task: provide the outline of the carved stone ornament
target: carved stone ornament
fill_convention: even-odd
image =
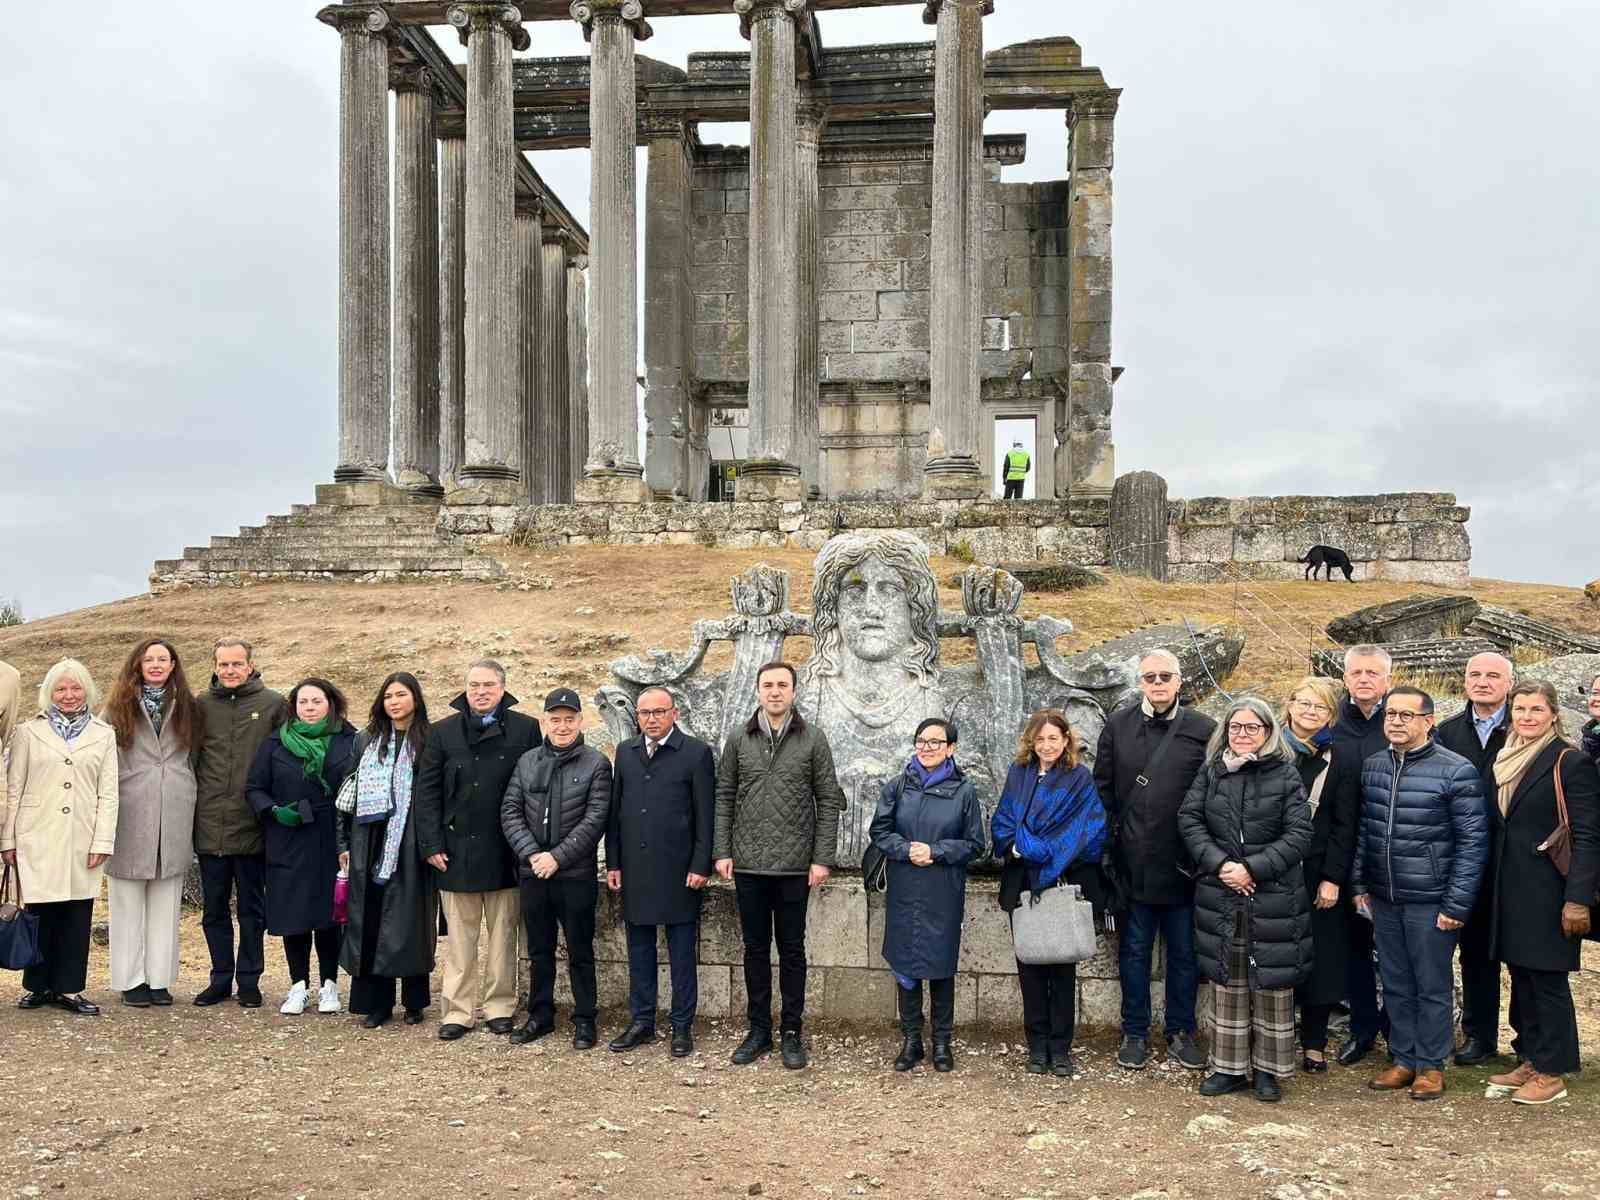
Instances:
[[[633,30],[636,40],[647,40],[653,32],[645,17],[644,7],[640,0],[574,0],[569,9],[571,17],[582,26],[586,41],[590,39],[594,22],[598,20],[616,20],[628,24]]]
[[[749,38],[752,22],[784,16],[799,23],[804,17],[810,0],[733,0],[733,10],[739,15],[742,36]]]
[[[498,23],[510,36],[513,47],[517,50],[526,50],[531,44],[531,38],[522,24],[522,14],[516,6],[502,3],[460,3],[451,5],[447,12],[447,21],[456,28],[463,44],[468,43],[471,32],[478,29],[486,29]]]
[[[339,4],[330,4],[317,13],[317,20],[339,29],[341,33],[361,32],[372,34],[384,33],[390,26],[390,17],[384,9],[378,6],[355,6]]]
[[[1121,89],[1106,89],[1075,93],[1070,98],[1066,111],[1067,120],[1069,127],[1084,118],[1112,118],[1117,114]]]
[[[964,4],[970,7],[981,3],[981,15],[985,16],[992,15],[994,11],[994,0],[925,0],[924,9],[922,19],[925,24],[932,25],[937,24],[939,12],[944,3]]]
[[[389,87],[397,93],[434,93],[434,80],[432,71],[420,62],[407,62],[397,63],[391,62],[389,70]]]
[[[796,107],[796,132],[797,140],[813,145],[819,145],[828,121],[829,109],[824,102],[810,100],[801,100]]]

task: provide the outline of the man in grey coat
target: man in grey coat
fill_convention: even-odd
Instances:
[[[777,939],[781,998],[781,1056],[785,1068],[802,1069],[808,1060],[800,1038],[806,977],[805,930],[809,891],[827,880],[836,850],[839,818],[845,804],[829,745],[821,729],[807,724],[794,708],[796,672],[789,663],[771,662],[758,669],[758,709],[747,724],[728,739],[718,768],[713,842],[716,872],[734,883],[743,939],[749,1032],[731,1058],[735,1065],[745,1065],[771,1051],[771,942]]]

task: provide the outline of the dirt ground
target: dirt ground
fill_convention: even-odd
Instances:
[[[1109,1034],[1080,1038],[1078,1078],[1066,1083],[1024,1075],[1017,1043],[958,1030],[956,1073],[890,1071],[895,1043],[888,1029],[809,1028],[812,1068],[788,1073],[771,1058],[741,1069],[726,1062],[742,1031],[727,1022],[701,1022],[697,1056],[673,1061],[662,1043],[629,1055],[571,1050],[565,1031],[525,1048],[478,1030],[456,1044],[438,1042],[436,1009],[421,1026],[365,1031],[351,1015],[283,1017],[275,1011],[286,985],[278,940],[269,938],[263,1009],[193,1008],[207,960],[194,914],[187,915],[176,1006],[138,1011],[119,1006],[108,988],[105,949],[95,946],[88,993],[106,1007],[98,1020],[15,1008],[19,977],[0,975],[0,1096],[6,1097],[0,1152],[0,1197],[491,1197],[932,1197],[1268,1197],[1275,1200],[1411,1197],[1600,1196],[1600,1089],[1595,1058],[1567,1101],[1535,1111],[1481,1098],[1484,1070],[1450,1070],[1446,1100],[1426,1106],[1364,1089],[1369,1065],[1291,1081],[1284,1103],[1267,1107],[1248,1097],[1201,1101],[1195,1076],[1162,1062],[1137,1075],[1116,1068]],[[1600,1046],[1600,974],[1576,976],[1587,1050]],[[619,1014],[606,1011],[603,1037],[620,1029]]]

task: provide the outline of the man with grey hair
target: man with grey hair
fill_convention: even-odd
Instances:
[[[1117,1063],[1130,1070],[1143,1069],[1149,1058],[1151,965],[1158,932],[1166,942],[1165,1031],[1170,1056],[1187,1069],[1204,1070],[1206,1057],[1195,1042],[1198,969],[1194,936],[1193,883],[1179,865],[1186,858],[1177,825],[1178,810],[1192,782],[1204,763],[1206,745],[1217,724],[1208,717],[1179,705],[1182,680],[1180,660],[1167,649],[1154,649],[1137,664],[1141,702],[1122,707],[1108,716],[1099,739],[1094,768],[1095,782],[1108,816],[1108,858],[1126,902],[1119,944],[1122,1036]]]
[[[1496,652],[1484,652],[1469,659],[1464,671],[1464,687],[1469,703],[1462,712],[1438,725],[1434,738],[1442,745],[1469,760],[1478,772],[1482,783],[1491,845],[1497,844],[1502,819],[1496,799],[1498,786],[1493,777],[1495,759],[1506,742],[1510,728],[1507,698],[1516,678],[1512,660]],[[1458,1065],[1475,1066],[1498,1054],[1501,973],[1499,963],[1489,955],[1495,900],[1494,871],[1488,871],[1459,939],[1462,986],[1462,1029],[1465,1041],[1453,1057]]]
[[[468,668],[464,691],[450,703],[455,713],[432,726],[418,764],[412,809],[419,855],[438,872],[441,905],[449,927],[442,977],[444,1010],[438,1036],[447,1042],[461,1038],[477,1021],[480,928],[486,926],[489,940],[483,1008],[488,1027],[495,1035],[511,1033],[516,1002],[516,941],[520,912],[518,864],[502,829],[501,810],[505,793],[520,757],[543,741],[538,720],[511,710],[518,700],[506,690],[506,670],[495,660],[481,659]]]

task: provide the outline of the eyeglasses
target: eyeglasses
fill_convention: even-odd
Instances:
[[[1328,713],[1332,711],[1328,706],[1316,701],[1295,699],[1291,703],[1291,707],[1307,712],[1320,713]]]
[[[666,715],[675,710],[671,707],[659,708],[640,709],[636,710],[638,716],[642,718],[655,719]]]
[[[1148,672],[1141,674],[1139,678],[1146,684],[1153,684],[1158,683],[1165,684],[1170,682],[1177,677],[1177,673],[1170,671]]]
[[[949,744],[947,740],[930,739],[922,738],[914,740],[913,745],[916,750],[937,750]]]
[[[1263,733],[1267,727],[1258,723],[1240,723],[1234,722],[1227,725],[1227,730],[1230,734],[1242,736],[1252,736]]]
[[[1386,710],[1384,716],[1385,721],[1394,723],[1407,725],[1420,718],[1433,716],[1431,713],[1411,712],[1392,710]]]

